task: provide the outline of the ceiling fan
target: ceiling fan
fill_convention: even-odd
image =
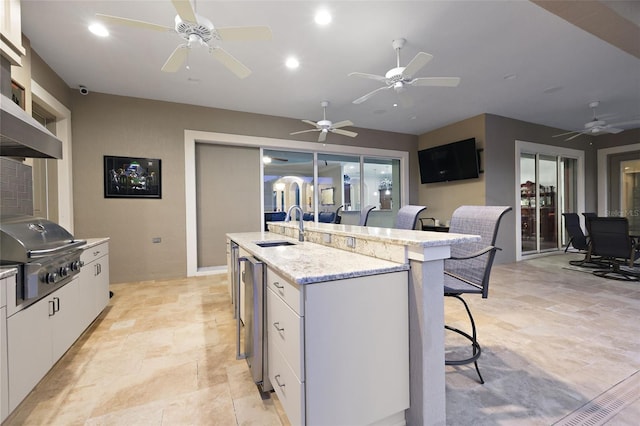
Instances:
[[[266,26],[250,26],[217,28],[205,17],[196,14],[189,0],[171,0],[177,12],[174,21],[174,26],[172,27],[126,18],[101,14],[95,14],[101,21],[164,32],[174,32],[187,42],[178,45],[162,67],[163,72],[174,72],[178,71],[187,58],[189,50],[196,44],[208,48],[210,54],[241,79],[251,74],[252,71],[216,43],[223,41],[241,41],[270,40],[272,36],[270,28]],[[215,44],[210,44],[212,40]]]
[[[414,78],[413,75],[426,65],[433,57],[432,55],[424,52],[419,52],[409,63],[405,68],[400,65],[400,51],[406,42],[404,38],[393,40],[392,45],[396,53],[397,60],[396,67],[389,70],[384,76],[355,72],[350,73],[349,76],[357,77],[375,80],[385,85],[353,101],[354,104],[359,104],[367,100],[374,95],[384,90],[393,89],[398,93],[402,93],[407,86],[427,86],[454,87],[458,86],[460,82],[460,78],[456,77],[422,77]]]
[[[315,127],[314,129],[299,131],[291,133],[289,135],[293,135],[310,132],[320,132],[318,139],[318,142],[324,142],[329,132],[335,133],[350,137],[356,137],[358,133],[341,129],[342,127],[353,126],[353,122],[346,120],[334,123],[326,119],[326,109],[329,104],[329,101],[322,101],[321,105],[323,108],[323,120],[316,122],[309,120],[302,120],[302,121]]]
[[[604,133],[615,134],[622,132],[624,129],[614,127],[639,122],[640,120],[633,120],[625,122],[621,122],[612,124],[608,124],[603,120],[599,119],[596,115],[596,109],[599,105],[599,101],[595,101],[588,103],[593,112],[593,116],[592,120],[584,124],[584,130],[574,131],[553,135],[553,137],[560,137],[570,135],[565,141],[571,140],[583,134],[594,135],[599,135]]]

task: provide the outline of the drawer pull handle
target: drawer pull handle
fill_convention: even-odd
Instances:
[[[276,280],[273,284],[276,288],[280,289],[284,289],[284,286],[277,281]]]
[[[282,388],[283,387],[285,387],[285,384],[283,383],[281,384],[279,380],[280,375],[278,374],[279,375],[275,375],[275,378],[274,376],[276,382],[278,386]]]
[[[283,332],[285,329],[284,328],[280,328],[279,326],[279,322],[274,322],[273,325],[276,329],[279,332]]]

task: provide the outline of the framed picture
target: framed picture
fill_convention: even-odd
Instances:
[[[104,198],[161,198],[161,160],[157,159],[130,157],[104,156]]]
[[[325,188],[321,189],[321,205],[333,205],[335,204],[334,197],[334,187],[327,187],[329,188]]]

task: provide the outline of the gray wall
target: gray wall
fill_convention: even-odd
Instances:
[[[96,93],[83,96],[72,89],[73,177],[75,235],[81,238],[111,236],[110,253],[111,279],[113,283],[182,277],[186,275],[186,231],[184,145],[184,129],[289,139],[289,130],[300,126],[297,120],[173,103]],[[131,156],[160,158],[162,162],[162,199],[105,199],[103,195],[103,155]],[[338,144],[405,151],[410,153],[410,181],[416,182],[418,174],[416,154],[418,136],[359,129],[357,139],[332,135],[331,144]],[[232,198],[227,202],[236,205],[246,205],[245,194],[231,191]],[[417,185],[411,185],[409,202],[417,201]],[[154,245],[151,241],[153,237],[162,237],[162,243]],[[318,135],[302,135],[315,142]],[[230,210],[222,214],[234,215],[234,211]]]

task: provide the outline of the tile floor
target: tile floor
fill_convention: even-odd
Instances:
[[[583,424],[636,425],[640,415],[640,392],[638,388],[640,363],[640,283],[624,283],[595,277],[586,272],[566,269],[568,260],[580,256],[568,254],[541,258],[494,268],[489,298],[467,297],[479,327],[479,339],[483,347],[480,367],[486,382],[483,386],[476,382],[475,370],[468,367],[447,367],[447,423],[451,425],[520,425]],[[226,275],[111,285],[115,294],[107,308],[54,367],[3,425],[288,425],[277,398],[262,400],[251,380],[244,362],[235,360],[235,331],[227,290]],[[608,411],[598,422],[573,423],[565,417],[603,394],[612,398],[595,400],[591,406]],[[447,323],[454,324],[464,319],[454,300],[446,300]],[[622,398],[614,392],[619,381],[632,389]],[[449,338],[448,347],[455,347],[458,342]]]

